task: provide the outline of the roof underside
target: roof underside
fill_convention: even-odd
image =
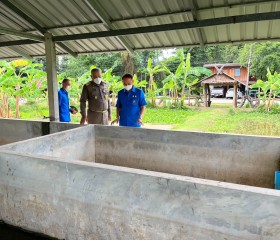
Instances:
[[[127,33],[114,36],[98,37],[87,35],[81,36],[85,33],[95,33],[151,26],[161,26],[167,24],[196,22],[220,18],[261,13],[280,12],[280,1],[232,0],[152,0],[48,0],[0,0],[0,29],[9,29],[43,36],[42,32],[47,31],[53,34],[55,41],[58,36],[81,34],[74,39],[61,41],[57,38],[60,43],[56,45],[57,54],[66,54],[67,52],[78,53],[104,52],[151,49],[211,45],[218,44],[276,40],[280,40],[280,20],[277,16],[272,20],[250,21],[245,23],[223,24],[199,27],[171,30],[153,31],[137,33]],[[20,41],[17,45],[6,46],[9,42],[28,39],[8,34],[1,34],[0,39],[0,59],[7,58],[14,58],[24,56],[45,56],[44,42]],[[27,20],[23,15],[29,16]],[[11,9],[11,5],[16,7]]]

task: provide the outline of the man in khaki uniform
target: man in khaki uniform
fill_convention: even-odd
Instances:
[[[80,123],[83,125],[86,121],[90,124],[99,124],[108,125],[111,120],[111,112],[109,96],[109,91],[106,83],[102,81],[101,77],[101,73],[100,69],[96,68],[91,70],[91,76],[92,80],[83,86],[83,88],[80,100],[80,109],[82,117]],[[86,103],[88,100],[88,109],[86,113]]]

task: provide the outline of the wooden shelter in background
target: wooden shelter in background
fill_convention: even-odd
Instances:
[[[238,86],[244,85],[246,84],[238,80],[223,72],[221,68],[216,73],[204,79],[200,80],[197,84],[201,84],[203,88],[204,103],[205,107],[210,107],[211,103],[211,94],[210,85],[213,86],[221,86],[232,87],[234,88],[233,99],[233,105],[236,109],[237,105],[237,101],[238,95],[237,97]]]
[[[212,74],[217,74],[220,69],[226,74],[245,84],[246,84],[248,76],[248,68],[238,63],[225,63],[223,64],[206,64],[202,67],[208,68],[207,69],[211,70]]]
[[[255,84],[257,80],[254,76],[251,76],[248,72],[248,68],[245,66],[243,66],[239,63],[222,63],[224,64],[218,63],[214,63],[210,64],[206,64],[202,66],[210,70],[211,70],[212,74],[216,74],[221,69],[226,74],[243,83],[244,83],[244,87],[246,85],[248,77],[249,77],[249,80],[248,85]]]

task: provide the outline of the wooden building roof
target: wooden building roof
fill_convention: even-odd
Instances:
[[[223,72],[221,74],[217,74],[217,73],[210,76],[199,81],[197,84],[206,84],[219,86],[228,85],[233,86],[235,84],[239,84],[246,85],[243,82],[239,81],[234,78]]]

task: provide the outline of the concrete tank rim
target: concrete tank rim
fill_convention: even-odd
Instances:
[[[27,123],[27,121],[34,122],[50,122],[47,120],[43,120],[45,119],[40,120],[36,119],[29,119],[31,120],[24,119],[10,118],[4,118],[0,117],[0,121],[18,121],[22,122],[26,121]]]
[[[27,157],[27,158],[31,157],[36,159],[40,161],[51,161],[63,163],[68,164],[76,165],[109,170],[114,171],[139,175],[157,177],[155,178],[177,181],[181,181],[191,183],[193,183],[196,188],[196,184],[222,188],[230,190],[238,190],[242,192],[248,192],[280,197],[280,191],[273,189],[238,184],[226,182],[212,180],[192,177],[179,175],[160,172],[152,171],[145,170],[113,165],[97,163],[93,162],[87,162],[79,160],[75,160],[67,161],[66,159],[62,159],[55,157],[48,157],[40,155],[36,155],[32,154],[32,156],[28,154],[20,153],[8,150],[0,150],[0,155],[2,153],[19,157]]]
[[[94,125],[92,126],[103,128],[118,128],[125,129],[127,128],[132,129],[132,128],[136,131],[140,131],[145,130],[150,131],[167,132],[172,132],[189,133],[208,134],[213,135],[232,136],[248,137],[267,138],[279,139],[280,141],[280,136],[276,136],[258,135],[251,135],[241,134],[225,133],[211,132],[195,131],[173,130],[161,129],[143,128],[124,127],[122,126],[98,125]]]
[[[193,131],[173,130],[160,129],[142,128],[134,128],[135,131],[140,131],[144,130],[151,131],[149,130],[156,131],[169,132],[171,131],[185,133],[183,132],[192,133],[205,134],[229,136],[234,135],[232,136],[248,137],[267,138],[280,139],[280,136],[276,136],[258,135],[236,134],[230,133],[219,133],[213,132]],[[0,118],[0,121],[12,121],[31,122],[36,122],[40,123],[45,122],[52,123],[56,123],[68,125],[70,124],[70,125],[74,124],[75,125],[79,125],[82,127],[86,127],[90,126],[91,127],[108,128],[132,128],[130,127],[114,126],[108,125],[104,126],[106,125],[93,124],[81,125],[77,123],[72,123],[56,122],[44,121],[43,119],[41,120],[32,120],[34,119],[28,120],[24,119],[8,118]],[[71,130],[66,130],[64,131],[69,131],[74,129],[69,129]],[[57,133],[53,133],[49,135],[52,135]]]
[[[50,121],[47,119],[24,119],[10,118],[6,118],[0,117],[0,121],[14,121],[29,122],[41,122],[39,123],[44,122],[52,123],[67,124],[74,124],[76,125],[80,123],[68,122],[64,122],[54,121]]]
[[[27,143],[25,142],[31,142],[35,140],[47,138],[51,136],[54,136],[59,135],[63,133],[72,132],[70,131],[75,131],[79,130],[80,126],[82,128],[93,128],[94,130],[94,126],[90,125],[84,125],[86,126],[80,125],[79,127],[72,129],[65,130],[63,131],[50,134],[42,136],[40,136],[23,140],[16,142],[11,143],[2,145],[0,146],[0,150],[7,148],[9,148],[15,145]]]

